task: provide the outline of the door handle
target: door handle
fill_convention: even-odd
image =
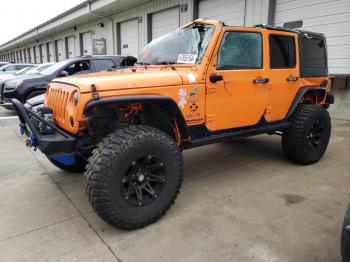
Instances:
[[[210,82],[215,83],[218,81],[222,81],[223,80],[223,76],[222,75],[218,75],[214,73],[212,73],[209,78]]]
[[[298,79],[298,77],[294,77],[296,76],[292,77],[288,77],[287,80],[288,81],[297,81]]]
[[[255,84],[265,84],[269,82],[269,79],[267,78],[262,78],[264,79],[259,78],[258,79],[254,79],[253,82]]]

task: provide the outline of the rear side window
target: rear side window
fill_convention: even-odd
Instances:
[[[252,32],[226,32],[224,36],[219,50],[218,59],[217,69],[222,70],[252,69],[258,69],[262,68],[262,39],[261,34]]]
[[[110,60],[93,60],[94,65],[95,67],[95,71],[99,72],[100,71],[105,71],[113,67],[114,67],[114,63]]]
[[[269,37],[270,49],[270,68],[274,69],[293,68],[296,66],[295,44],[294,37],[290,36],[280,35],[270,35]]]

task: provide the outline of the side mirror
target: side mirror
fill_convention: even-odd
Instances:
[[[66,71],[65,70],[61,71],[58,75],[58,77],[65,77],[69,76],[69,73]]]
[[[223,76],[222,75],[218,75],[214,73],[212,74],[211,74],[209,78],[210,82],[215,83],[218,81],[222,81],[223,80]]]

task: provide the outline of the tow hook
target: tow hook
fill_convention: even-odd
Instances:
[[[34,151],[38,150],[37,149],[37,142],[35,137],[34,134],[30,134],[29,138],[27,139],[26,144],[29,148],[34,147]]]

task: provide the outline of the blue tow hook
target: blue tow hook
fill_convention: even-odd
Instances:
[[[70,153],[72,154],[68,154],[52,156],[49,157],[50,159],[58,162],[64,165],[69,166],[74,165],[76,160],[76,157],[74,153]]]
[[[31,133],[29,137],[26,142],[26,143],[29,148],[34,147],[34,151],[38,150],[37,149],[37,142],[35,137],[33,133]]]

